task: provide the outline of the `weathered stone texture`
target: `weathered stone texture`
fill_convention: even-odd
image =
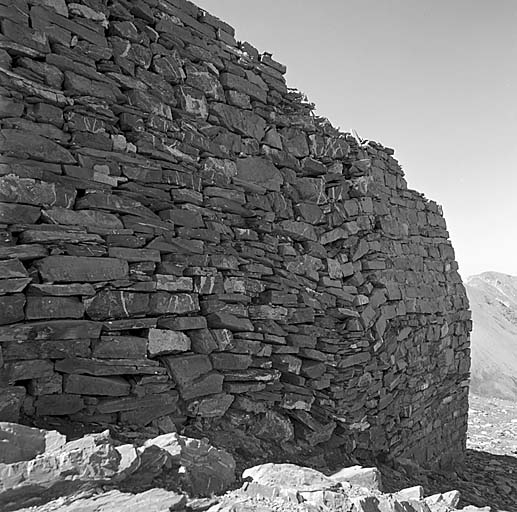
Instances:
[[[184,0],[117,2],[79,0],[73,4],[60,1],[31,2],[2,25],[0,127],[0,419],[15,420],[19,413],[66,416],[86,422],[117,422],[140,426],[168,421],[187,426],[201,417],[210,436],[214,425],[246,431],[262,449],[319,451],[329,456],[343,450],[358,457],[376,455],[412,458],[422,463],[446,462],[464,452],[468,390],[470,319],[468,305],[440,207],[409,188],[391,149],[340,132],[312,113],[312,106],[284,83],[285,66],[246,43],[236,43],[232,27]]]

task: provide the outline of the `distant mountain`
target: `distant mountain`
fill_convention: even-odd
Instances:
[[[471,337],[472,364],[471,391],[482,396],[495,397],[512,400],[517,400],[517,277],[495,272],[486,272],[468,278],[465,284],[471,307],[473,320],[473,329]]]

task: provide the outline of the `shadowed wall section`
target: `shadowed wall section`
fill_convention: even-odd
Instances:
[[[284,82],[285,67],[247,43],[236,42],[233,28],[185,0],[81,0],[76,3],[60,0],[0,0],[1,33],[0,44],[0,229],[0,419],[17,420],[20,411],[26,416],[57,416],[88,423],[120,424],[163,431],[193,423],[203,432],[232,431],[232,444],[263,453],[280,448],[287,453],[346,453],[361,457],[384,455],[411,458],[425,464],[443,463],[463,453],[466,435],[470,320],[468,304],[440,207],[408,188],[392,150],[336,130]]]

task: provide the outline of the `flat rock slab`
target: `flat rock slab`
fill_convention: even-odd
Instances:
[[[127,512],[131,511],[160,512],[168,512],[181,511],[185,510],[186,496],[162,489],[156,488],[137,494],[125,493],[115,490],[85,498],[74,499],[73,497],[60,498],[49,503],[44,506],[33,509],[34,508],[19,509],[19,512],[76,512],[80,510],[82,512]]]
[[[128,262],[114,258],[71,256],[59,256],[49,256],[37,262],[37,266],[43,280],[49,282],[93,282],[123,279],[128,276]]]
[[[87,375],[71,374],[65,376],[63,384],[63,391],[67,393],[76,394],[94,395],[99,396],[124,396],[129,395],[131,386],[128,381],[121,377],[96,377]]]
[[[85,320],[50,320],[52,321],[31,322],[9,326],[0,327],[0,342],[38,340],[57,339],[98,338],[102,327],[101,323]]]
[[[75,357],[56,361],[55,366],[56,370],[63,373],[99,376],[116,375],[129,375],[142,374],[161,375],[166,372],[165,368],[159,366],[157,361],[143,359],[139,360],[127,359],[92,359]]]
[[[255,482],[259,484],[287,489],[296,489],[300,491],[310,491],[330,489],[336,486],[336,482],[322,473],[316,470],[291,464],[284,464],[266,463],[268,464],[259,465],[245,470],[242,475],[243,479],[250,478]]]
[[[124,291],[112,290],[101,290],[95,297],[85,300],[86,312],[89,318],[96,320],[117,319],[143,315],[147,313],[149,309],[149,295],[145,293],[136,293]]]
[[[66,225],[89,226],[99,227],[109,229],[122,229],[123,225],[119,218],[113,214],[97,210],[81,210],[77,211],[66,208],[61,208],[57,207],[43,211],[43,217],[51,223]]]
[[[75,164],[75,159],[71,153],[55,142],[30,131],[10,129],[3,129],[0,135],[0,151],[9,157],[11,155],[23,158],[31,158],[42,161],[69,164]]]

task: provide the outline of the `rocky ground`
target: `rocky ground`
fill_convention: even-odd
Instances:
[[[14,423],[0,422],[0,509],[4,512],[121,512],[126,510],[152,512],[277,512],[450,512],[458,509],[459,493],[453,490],[424,497],[424,488],[420,485],[388,492],[378,469],[355,466],[326,474],[315,469],[287,463],[266,463],[247,468],[238,479],[234,458],[227,452],[212,446],[205,440],[193,439],[172,432],[149,439],[142,444],[120,443],[107,431],[89,434],[71,441],[58,432],[34,428]],[[467,506],[461,510],[472,512],[490,510]]]
[[[468,447],[473,450],[489,452],[493,454],[504,455],[512,455],[517,458],[517,402],[508,401],[495,398],[487,398],[471,395],[469,399],[470,404],[469,415]]]
[[[449,472],[425,470],[408,460],[401,460],[377,463],[377,468],[365,468],[373,462],[362,461],[363,468],[356,466],[350,469],[318,467],[314,460],[295,461],[299,464],[277,463],[260,464],[215,448],[205,441],[182,436],[174,432],[154,437],[145,432],[99,432],[91,435],[69,428],[66,437],[58,432],[5,423],[0,423],[0,510],[31,512],[119,512],[123,511],[262,512],[284,511],[289,512],[437,512],[464,511],[517,512],[517,404],[500,400],[471,396],[468,448],[464,464]],[[55,425],[63,431],[65,425]]]

